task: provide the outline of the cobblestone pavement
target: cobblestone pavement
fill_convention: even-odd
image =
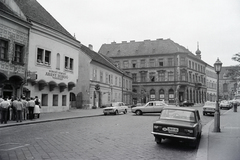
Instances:
[[[1,128],[0,135],[0,160],[103,160],[118,160],[122,159],[127,160],[151,159],[170,160],[177,160],[181,159],[188,160],[195,160],[197,149],[192,149],[188,144],[165,140],[162,145],[158,145],[155,143],[153,135],[151,135],[152,127],[153,122],[158,119],[158,114],[149,114],[141,116],[136,116],[131,113],[127,114],[92,117],[77,119],[71,119],[63,121],[56,121],[16,126],[4,128]]]

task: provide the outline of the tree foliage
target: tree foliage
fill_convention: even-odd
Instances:
[[[232,60],[239,62],[240,62],[240,53],[236,53],[232,58]]]
[[[233,80],[235,80],[240,79],[240,65],[235,65],[237,66],[233,66],[227,69],[227,72],[225,76],[229,77]],[[240,53],[236,53],[232,58],[232,60],[239,62],[240,62]]]

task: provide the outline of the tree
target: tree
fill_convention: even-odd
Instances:
[[[236,53],[232,58],[232,60],[239,62],[240,62],[240,52],[238,53]]]

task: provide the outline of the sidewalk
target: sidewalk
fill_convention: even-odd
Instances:
[[[240,109],[238,106],[238,112],[233,112],[233,109],[228,110],[226,113],[221,115],[220,118],[220,126],[221,132],[215,133],[217,132],[213,132],[214,124],[214,120],[211,121],[203,127],[202,137],[199,146],[196,158],[196,160],[240,160]]]
[[[59,112],[45,113],[41,113],[40,115],[40,119],[36,118],[33,120],[24,120],[21,122],[11,121],[13,120],[8,121],[7,124],[0,124],[0,128],[7,127],[15,126],[20,125],[25,125],[35,123],[39,123],[53,121],[68,119],[80,118],[87,117],[102,116],[103,114],[103,113],[102,109],[70,109],[69,111]]]

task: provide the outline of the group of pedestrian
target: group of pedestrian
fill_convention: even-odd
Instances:
[[[0,94],[0,114],[1,124],[5,123],[6,125],[8,120],[12,120],[18,122],[22,122],[22,120],[24,120],[28,119],[33,120],[37,114],[37,118],[40,118],[40,114],[41,102],[40,100],[36,95],[35,98],[31,97],[32,98],[27,98],[23,96],[22,98],[14,97],[12,99],[8,99],[8,97],[4,97],[4,100]]]

